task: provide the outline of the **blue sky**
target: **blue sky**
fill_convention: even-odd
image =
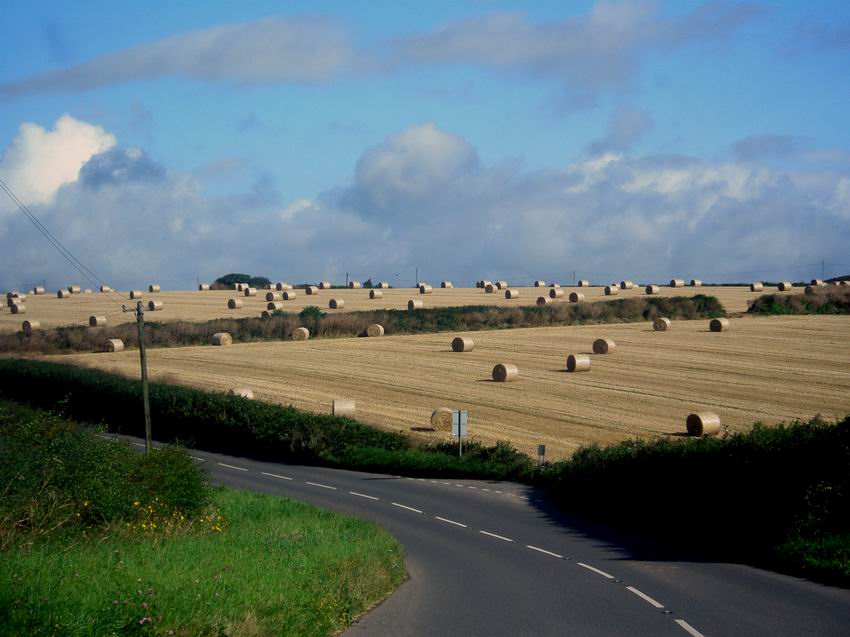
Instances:
[[[791,267],[823,260],[842,265],[850,220],[850,5],[843,2],[521,2],[464,2],[175,3],[31,2],[6,8],[7,30],[0,47],[0,175],[12,186],[37,183],[27,203],[78,254],[114,283],[130,285],[169,272],[176,280],[233,269],[310,280],[356,271],[362,278],[418,267],[433,278],[527,277],[578,270],[616,276],[740,273],[766,278],[810,276]],[[74,275],[59,260],[44,259],[42,239],[13,212],[0,207],[0,236],[21,246],[20,272],[0,272],[0,286]],[[85,238],[115,226],[133,227],[137,240],[161,246],[138,273]],[[38,145],[20,132],[27,122],[49,133],[67,113],[75,132]],[[98,170],[111,161],[122,166],[121,176],[93,189],[84,165],[99,153]],[[39,152],[70,158],[62,166],[47,166]],[[234,238],[260,234],[249,249]],[[474,236],[452,240],[460,227]],[[230,241],[214,231],[226,223]],[[137,201],[158,201],[156,212]],[[132,254],[136,243],[115,248]]]

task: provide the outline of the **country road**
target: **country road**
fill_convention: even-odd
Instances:
[[[532,488],[518,484],[463,480],[417,479],[316,467],[276,464],[192,450],[216,484],[299,499],[318,506],[374,520],[395,535],[404,545],[410,579],[393,595],[343,634],[353,636],[635,635],[710,636],[850,635],[850,591],[824,586],[746,566],[700,561],[642,542],[629,541],[561,514]],[[121,437],[139,446],[138,439]]]

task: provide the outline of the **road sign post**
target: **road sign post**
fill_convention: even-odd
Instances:
[[[453,410],[452,415],[452,436],[458,438],[459,442],[459,457],[462,457],[462,439],[467,436],[468,430],[468,410]]]
[[[544,461],[546,448],[544,444],[539,444],[538,447],[538,467],[542,466],[542,464]]]

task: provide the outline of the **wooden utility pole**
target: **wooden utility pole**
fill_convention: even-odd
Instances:
[[[152,449],[152,443],[151,420],[149,398],[149,391],[144,332],[144,309],[142,301],[138,301],[136,308],[136,314],[138,330],[141,371],[143,402],[145,425],[145,444],[146,452],[149,453]]]

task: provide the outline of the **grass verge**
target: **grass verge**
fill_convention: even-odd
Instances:
[[[850,314],[850,287],[828,287],[814,288],[811,294],[797,295],[786,295],[774,294],[764,295],[756,298],[748,311],[753,314],[768,315],[799,315],[822,314]]]

